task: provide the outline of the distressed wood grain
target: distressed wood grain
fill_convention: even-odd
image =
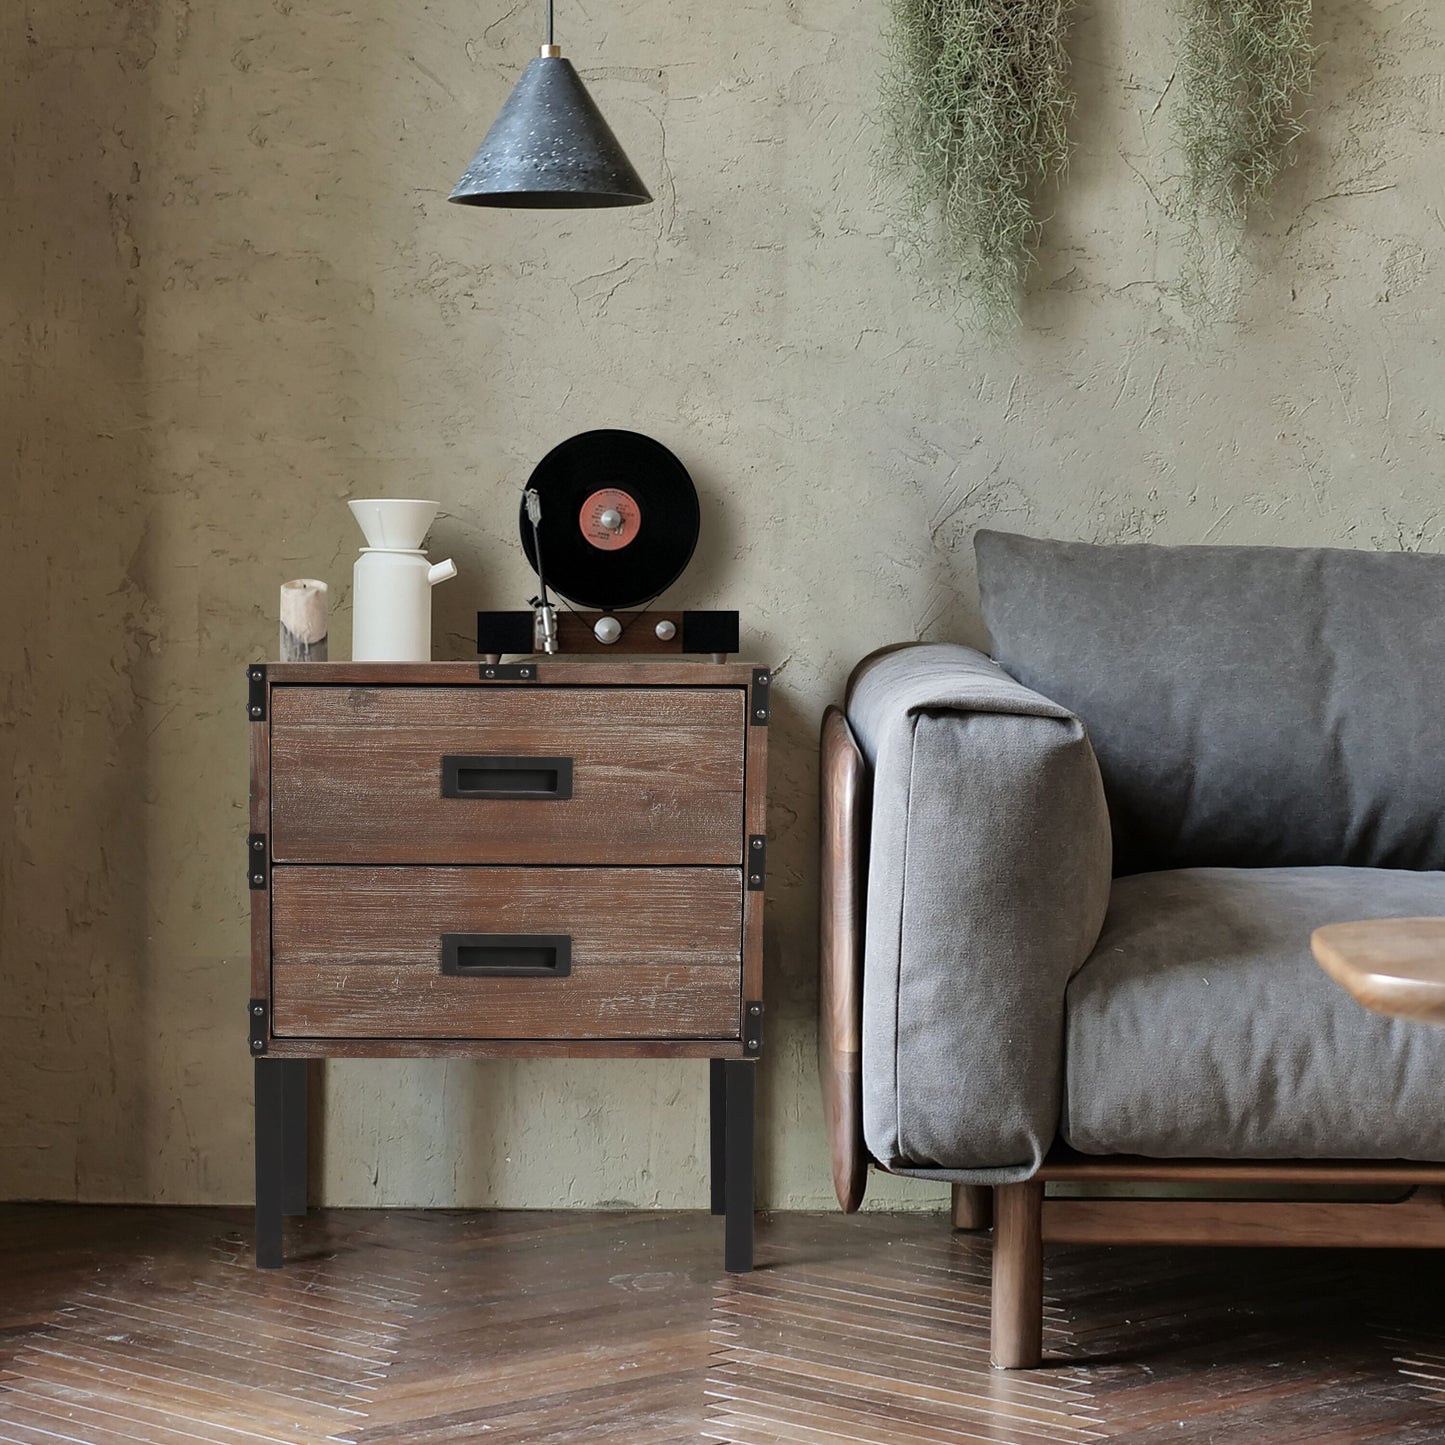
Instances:
[[[737,1038],[739,1018],[742,879],[737,869],[639,869],[282,867],[273,872],[273,1030],[279,1037],[500,1038]],[[441,973],[441,935],[571,935],[572,971],[567,977],[458,977]]]
[[[742,854],[745,696],[741,689],[496,688],[481,695],[476,689],[279,686],[271,688],[271,809],[274,856],[280,861],[330,863],[740,864]],[[573,795],[566,800],[450,798],[441,795],[442,760],[448,756],[571,757]]]

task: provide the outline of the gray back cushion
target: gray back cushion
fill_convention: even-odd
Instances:
[[[981,530],[975,540],[983,612],[999,664],[1026,686],[1061,704],[1084,720],[1100,764],[1113,827],[1117,873],[1190,866],[1352,865],[1418,869],[1445,868],[1445,556],[1267,547],[1088,546]]]

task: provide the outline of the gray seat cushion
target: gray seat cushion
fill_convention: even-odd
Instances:
[[[1116,880],[1106,921],[1095,950],[1067,989],[1065,1139],[1086,1153],[1211,1158],[1393,1158],[1445,1161],[1445,1028],[1386,1019],[1363,1009],[1313,962],[1308,943],[1312,929],[1328,922],[1381,917],[1445,915],[1445,874],[1331,867],[1300,869],[1198,869],[1142,874]]]
[[[997,660],[1024,685],[1066,707],[1085,722],[1100,765],[1111,814],[1117,873],[1211,864],[1234,867],[1320,864],[1445,869],[1445,561],[1440,555],[1261,547],[1089,546],[982,531],[975,538],[982,605]]]

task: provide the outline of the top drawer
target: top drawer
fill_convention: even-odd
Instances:
[[[656,864],[741,865],[746,696],[741,688],[277,686],[271,692],[271,855],[278,862],[416,864]]]

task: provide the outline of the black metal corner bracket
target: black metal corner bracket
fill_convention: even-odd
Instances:
[[[247,666],[248,694],[247,711],[248,719],[253,722],[261,722],[266,720],[267,668],[264,663],[254,663]]]
[[[483,681],[506,681],[537,682],[539,670],[537,663],[503,664],[486,662],[479,664],[479,678]]]
[[[765,835],[749,835],[746,861],[747,887],[749,891],[763,891],[766,885],[766,855],[767,841]]]
[[[269,1012],[266,999],[251,999],[248,1004],[249,1042],[251,1055],[267,1053],[269,1036]]]
[[[770,696],[771,674],[767,668],[754,668],[752,676],[749,710],[749,723],[756,726],[767,726],[770,716]]]
[[[760,1056],[763,1038],[763,1004],[759,999],[745,1002],[743,1012],[743,1046],[744,1056],[750,1058]]]
[[[262,890],[267,887],[269,878],[269,865],[266,834],[253,833],[248,835],[247,844],[247,877],[250,890]]]

